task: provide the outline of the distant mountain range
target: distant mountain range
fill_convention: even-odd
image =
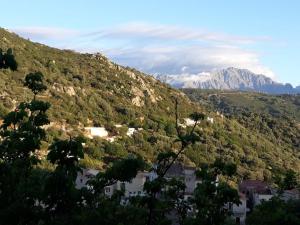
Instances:
[[[300,86],[295,88],[290,84],[285,84],[279,83],[264,75],[260,74],[256,74],[246,69],[240,69],[231,67],[229,68],[209,73],[202,73],[195,75],[157,75],[156,78],[171,85],[172,86],[178,88],[210,89],[227,90],[235,90],[250,91],[267,93],[272,94],[293,94],[300,93]]]

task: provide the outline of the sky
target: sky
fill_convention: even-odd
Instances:
[[[1,10],[0,18],[1,26],[17,33],[23,37],[55,47],[75,50],[81,52],[98,52],[102,53],[114,61],[123,65],[130,66],[151,74],[165,74],[194,77],[199,74],[229,67],[235,67],[248,69],[256,73],[264,74],[279,82],[290,83],[295,86],[300,85],[299,61],[300,43],[300,1],[296,0],[247,0],[183,0],[108,0],[46,0],[10,1],[0,0]]]

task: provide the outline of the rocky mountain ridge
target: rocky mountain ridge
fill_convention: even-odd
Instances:
[[[300,88],[299,86],[295,88],[290,84],[285,84],[279,83],[264,75],[260,74],[256,74],[248,70],[229,67],[229,68],[208,73],[201,73],[197,75],[193,75],[189,78],[187,74],[182,76],[178,75],[161,75],[157,76],[157,78],[177,88],[193,88],[206,89],[229,90],[233,90],[252,91],[265,93],[272,94],[293,94],[300,93]]]

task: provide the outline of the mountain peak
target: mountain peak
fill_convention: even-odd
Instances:
[[[272,94],[294,94],[300,92],[299,88],[295,88],[290,84],[286,84],[278,83],[270,78],[262,74],[258,74],[254,73],[247,69],[244,69],[232,67],[228,67],[228,68],[215,71],[208,74],[207,72],[205,76],[201,73],[194,75],[171,75],[164,77],[164,80],[174,86],[178,88],[191,88],[208,89],[231,90],[235,90],[250,91],[267,93]],[[160,75],[159,79],[163,78]]]

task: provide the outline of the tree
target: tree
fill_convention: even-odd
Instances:
[[[82,143],[80,138],[71,138],[68,140],[62,140],[56,139],[51,145],[49,148],[49,152],[47,156],[47,159],[52,163],[56,165],[57,165],[56,170],[65,170],[68,176],[69,176],[73,179],[77,177],[77,173],[80,169],[78,163],[80,159],[84,158]]]
[[[283,187],[285,190],[289,190],[297,187],[298,183],[297,178],[297,173],[292,170],[287,170],[284,177],[283,182]]]
[[[47,88],[45,84],[43,82],[43,77],[44,77],[42,73],[40,72],[37,72],[33,73],[29,73],[25,78],[24,86],[27,86],[32,91],[34,95],[34,99],[37,94],[42,92],[46,90]]]
[[[132,203],[125,205],[120,203],[124,194],[122,190],[114,193],[112,197],[105,196],[105,187],[116,184],[118,181],[123,182],[129,182],[137,175],[138,171],[144,170],[146,165],[142,159],[133,157],[128,158],[122,159],[116,161],[105,171],[100,171],[95,178],[88,181],[89,189],[84,188],[81,190],[83,198],[85,202],[85,207],[81,207],[80,224],[103,224],[112,225],[117,224],[124,225],[132,223],[139,225],[145,225],[147,212],[143,208],[136,205],[133,199],[131,199]]]
[[[47,218],[47,224],[54,224],[58,221],[64,221],[64,224],[72,224],[74,215],[80,211],[80,207],[83,207],[83,200],[80,191],[76,189],[75,184],[77,173],[80,169],[78,164],[79,160],[84,157],[81,138],[71,138],[68,140],[56,140],[50,145],[47,159],[52,163],[56,165],[55,171],[47,176],[44,192],[44,198],[42,202],[45,208],[45,218]],[[58,223],[62,225],[62,222]]]
[[[196,188],[192,202],[195,206],[196,212],[195,218],[190,218],[188,224],[218,225],[223,225],[230,214],[230,212],[226,206],[227,203],[234,204],[240,204],[239,196],[237,190],[232,187],[225,182],[218,179],[220,175],[226,176],[230,178],[236,173],[236,167],[230,163],[226,163],[220,159],[218,159],[210,166],[204,166],[197,172],[197,176],[201,179],[201,181]]]
[[[298,182],[297,173],[295,171],[291,170],[286,170],[283,176],[283,177],[279,175],[275,176],[274,179],[275,183],[278,185],[281,192],[285,190],[290,190],[296,188],[298,186]]]
[[[105,172],[99,172],[95,178],[89,181],[89,186],[90,184],[94,192],[94,194],[99,195],[103,195],[105,186],[113,185],[119,181],[123,182],[127,182],[131,181],[137,174],[139,170],[140,171],[143,170],[146,166],[145,162],[140,158],[128,157],[130,158],[127,158],[115,161],[112,166],[108,168]]]
[[[46,135],[42,127],[44,125],[49,123],[49,121],[46,113],[50,106],[49,103],[33,99],[31,102],[21,102],[16,109],[5,116],[3,123],[0,129],[0,135],[1,137],[0,146],[0,213],[1,223],[8,224],[26,224],[35,223],[41,208],[35,204],[38,196],[38,194],[32,190],[33,187],[32,182],[33,177],[32,176],[33,166],[39,162],[36,152],[41,146],[41,141],[45,139]],[[39,93],[37,91],[35,95]]]
[[[263,202],[261,204],[254,208],[253,212],[247,216],[246,223],[248,225],[279,225],[284,224],[295,225],[299,225],[300,223],[300,202],[298,201],[293,201],[285,202],[277,197],[273,197],[271,200]]]
[[[205,119],[205,115],[203,113],[195,112],[190,115],[190,118],[195,121],[194,126],[190,130],[186,131],[182,129],[179,125],[178,99],[176,97],[175,102],[175,126],[177,137],[174,141],[176,143],[180,143],[180,146],[177,152],[169,151],[158,154],[156,165],[154,169],[158,177],[152,181],[147,181],[144,186],[144,189],[147,193],[146,199],[144,201],[148,209],[148,214],[147,225],[162,224],[167,224],[171,222],[164,216],[170,212],[170,205],[175,202],[180,203],[177,201],[180,197],[180,192],[178,192],[176,198],[173,194],[173,200],[168,198],[166,194],[163,190],[170,188],[179,189],[183,187],[179,185],[180,181],[171,183],[165,179],[165,176],[168,171],[180,156],[187,148],[189,146],[200,140],[200,137],[194,132],[196,128],[200,121]],[[186,209],[181,208],[186,204],[183,200],[181,206],[178,205],[177,211],[181,213],[181,218],[185,218],[184,212]],[[179,219],[181,224],[184,220]],[[164,194],[166,198],[161,198]],[[157,197],[160,196],[160,199]]]
[[[9,48],[6,53],[3,54],[3,50],[1,48],[0,51],[0,69],[6,69],[10,68],[11,70],[16,71],[18,66],[18,64],[13,54],[13,50],[10,48]]]

